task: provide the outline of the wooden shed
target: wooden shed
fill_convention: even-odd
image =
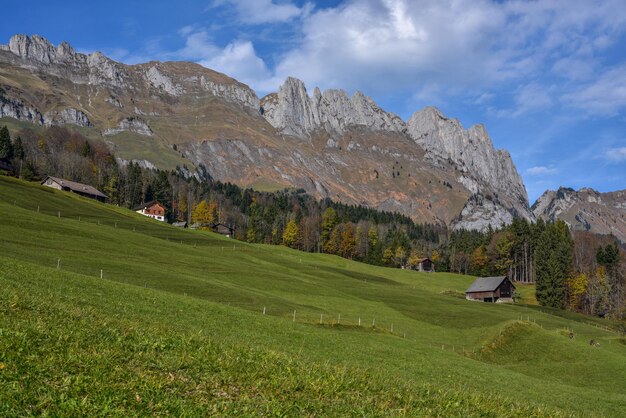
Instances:
[[[500,303],[510,303],[514,302],[513,298],[513,294],[515,287],[511,281],[505,276],[499,276],[497,277],[489,277],[477,278],[467,290],[466,293],[466,299],[478,301]]]
[[[234,238],[234,233],[235,231],[233,227],[222,223],[216,223],[211,226],[211,228],[214,232],[225,236],[230,238]]]
[[[420,259],[417,265],[417,270],[421,272],[435,272],[435,268],[434,264],[430,258],[422,258],[424,259]]]

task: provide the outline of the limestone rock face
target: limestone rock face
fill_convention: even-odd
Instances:
[[[142,135],[149,136],[153,136],[153,132],[146,122],[138,118],[131,117],[122,120],[117,128],[110,128],[104,131],[103,134],[105,136],[113,136],[125,131],[134,132]]]
[[[437,108],[428,107],[414,113],[407,123],[407,133],[415,142],[423,147],[426,152],[426,158],[438,165],[452,164],[457,167],[462,174],[459,180],[475,193],[481,192],[485,196],[490,189],[496,196],[509,198],[503,200],[501,207],[508,207],[515,211],[517,215],[529,220],[534,218],[528,207],[528,199],[526,189],[509,153],[505,150],[497,150],[483,125],[477,125],[465,130],[457,119],[446,118]],[[497,199],[490,201],[490,206],[499,204]],[[479,200],[472,203],[470,207],[474,207]],[[497,217],[496,221],[507,218]]]
[[[555,191],[548,190],[533,204],[532,210],[537,218],[553,221],[562,220],[575,229],[589,231],[600,234],[612,234],[622,242],[626,244],[626,190],[604,193],[588,188],[583,188],[577,191],[570,188],[562,187]]]
[[[36,109],[30,106],[25,105],[21,100],[9,98],[3,95],[0,89],[0,117],[8,117],[23,121],[30,122],[39,125],[43,125],[44,121],[43,115]]]
[[[237,84],[229,84],[217,83],[208,79],[206,76],[200,76],[200,84],[204,90],[217,97],[223,98],[231,102],[242,104],[254,110],[255,112],[259,110],[260,106],[260,100],[251,89]]]
[[[79,126],[84,127],[88,127],[92,126],[87,116],[84,112],[71,108],[67,108],[60,111],[52,111],[48,112],[44,115],[43,120],[44,124],[48,126],[70,124]]]
[[[147,80],[151,86],[157,89],[162,90],[173,96],[178,96],[184,93],[184,89],[179,85],[175,84],[169,77],[161,73],[156,65],[150,67],[145,76]]]
[[[374,131],[403,132],[405,128],[404,122],[396,115],[384,111],[370,98],[358,91],[351,99],[344,90],[327,90],[323,92],[316,88],[312,97],[308,95],[304,83],[300,80],[291,77],[286,80],[277,93],[271,94],[262,99],[261,103],[262,113],[266,120],[281,133],[301,137],[307,136],[320,129],[329,132],[343,134],[349,126],[363,126]]]

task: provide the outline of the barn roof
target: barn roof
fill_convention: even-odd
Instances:
[[[68,180],[52,176],[48,176],[42,183],[43,185],[47,180],[48,178],[51,179],[62,186],[69,188],[71,191],[86,194],[92,195],[104,198],[107,198],[107,196],[92,186]]]
[[[495,291],[507,277],[505,276],[499,276],[497,277],[489,277],[477,278],[472,284],[466,291],[466,293]]]

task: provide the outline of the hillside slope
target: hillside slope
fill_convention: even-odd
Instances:
[[[109,413],[121,414],[170,413],[176,414],[399,415],[471,416],[618,415],[626,406],[625,368],[626,346],[606,321],[533,306],[507,306],[476,303],[454,297],[468,286],[473,278],[442,273],[428,274],[369,266],[326,255],[301,253],[287,248],[242,244],[208,232],[182,230],[148,219],[130,211],[12,179],[0,177],[0,281],[4,290],[0,296],[0,328],[7,337],[0,340],[0,378],[10,390],[0,393],[3,414],[25,411],[55,415]],[[574,329],[575,339],[568,338],[565,329]],[[589,346],[591,338],[600,342],[600,347]]]
[[[537,218],[554,221],[559,219],[564,221],[573,228],[598,234],[607,235],[612,234],[622,242],[626,244],[626,190],[605,193],[601,193],[589,188],[584,188],[577,191],[569,188],[560,187],[557,191],[548,190],[533,204],[532,209]]]
[[[70,125],[94,139],[106,141],[120,158],[138,160],[150,167],[172,168],[179,165],[223,181],[265,189],[302,188],[319,198],[329,197],[349,204],[358,204],[409,215],[416,221],[452,225],[458,228],[482,229],[510,222],[515,217],[532,218],[524,185],[508,153],[495,148],[484,127],[478,126],[465,130],[457,120],[448,118],[432,107],[419,111],[407,122],[384,110],[359,91],[351,98],[342,90],[315,91],[310,98],[302,81],[288,77],[279,91],[260,100],[249,87],[227,76],[188,62],[152,62],[134,65],[118,63],[97,52],[88,55],[76,52],[67,42],[56,46],[39,36],[16,35],[5,45],[0,45],[0,116],[38,125]]]

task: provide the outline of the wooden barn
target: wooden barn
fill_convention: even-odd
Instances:
[[[233,227],[226,225],[222,223],[216,223],[211,226],[212,231],[230,238],[234,238],[234,233],[235,231]]]
[[[41,182],[42,185],[64,191],[69,191],[80,195],[86,197],[97,200],[101,202],[106,202],[107,196],[92,186],[55,177],[49,176]]]
[[[435,272],[435,268],[434,264],[430,258],[422,258],[424,259],[420,259],[416,267],[417,271],[424,272]]]
[[[134,209],[136,212],[160,221],[165,221],[165,213],[166,209],[162,204],[157,201],[151,201],[138,206]]]
[[[510,303],[514,302],[513,298],[513,294],[515,287],[511,281],[505,276],[500,276],[498,277],[489,277],[477,278],[467,290],[466,293],[466,299],[485,302],[502,303]]]

